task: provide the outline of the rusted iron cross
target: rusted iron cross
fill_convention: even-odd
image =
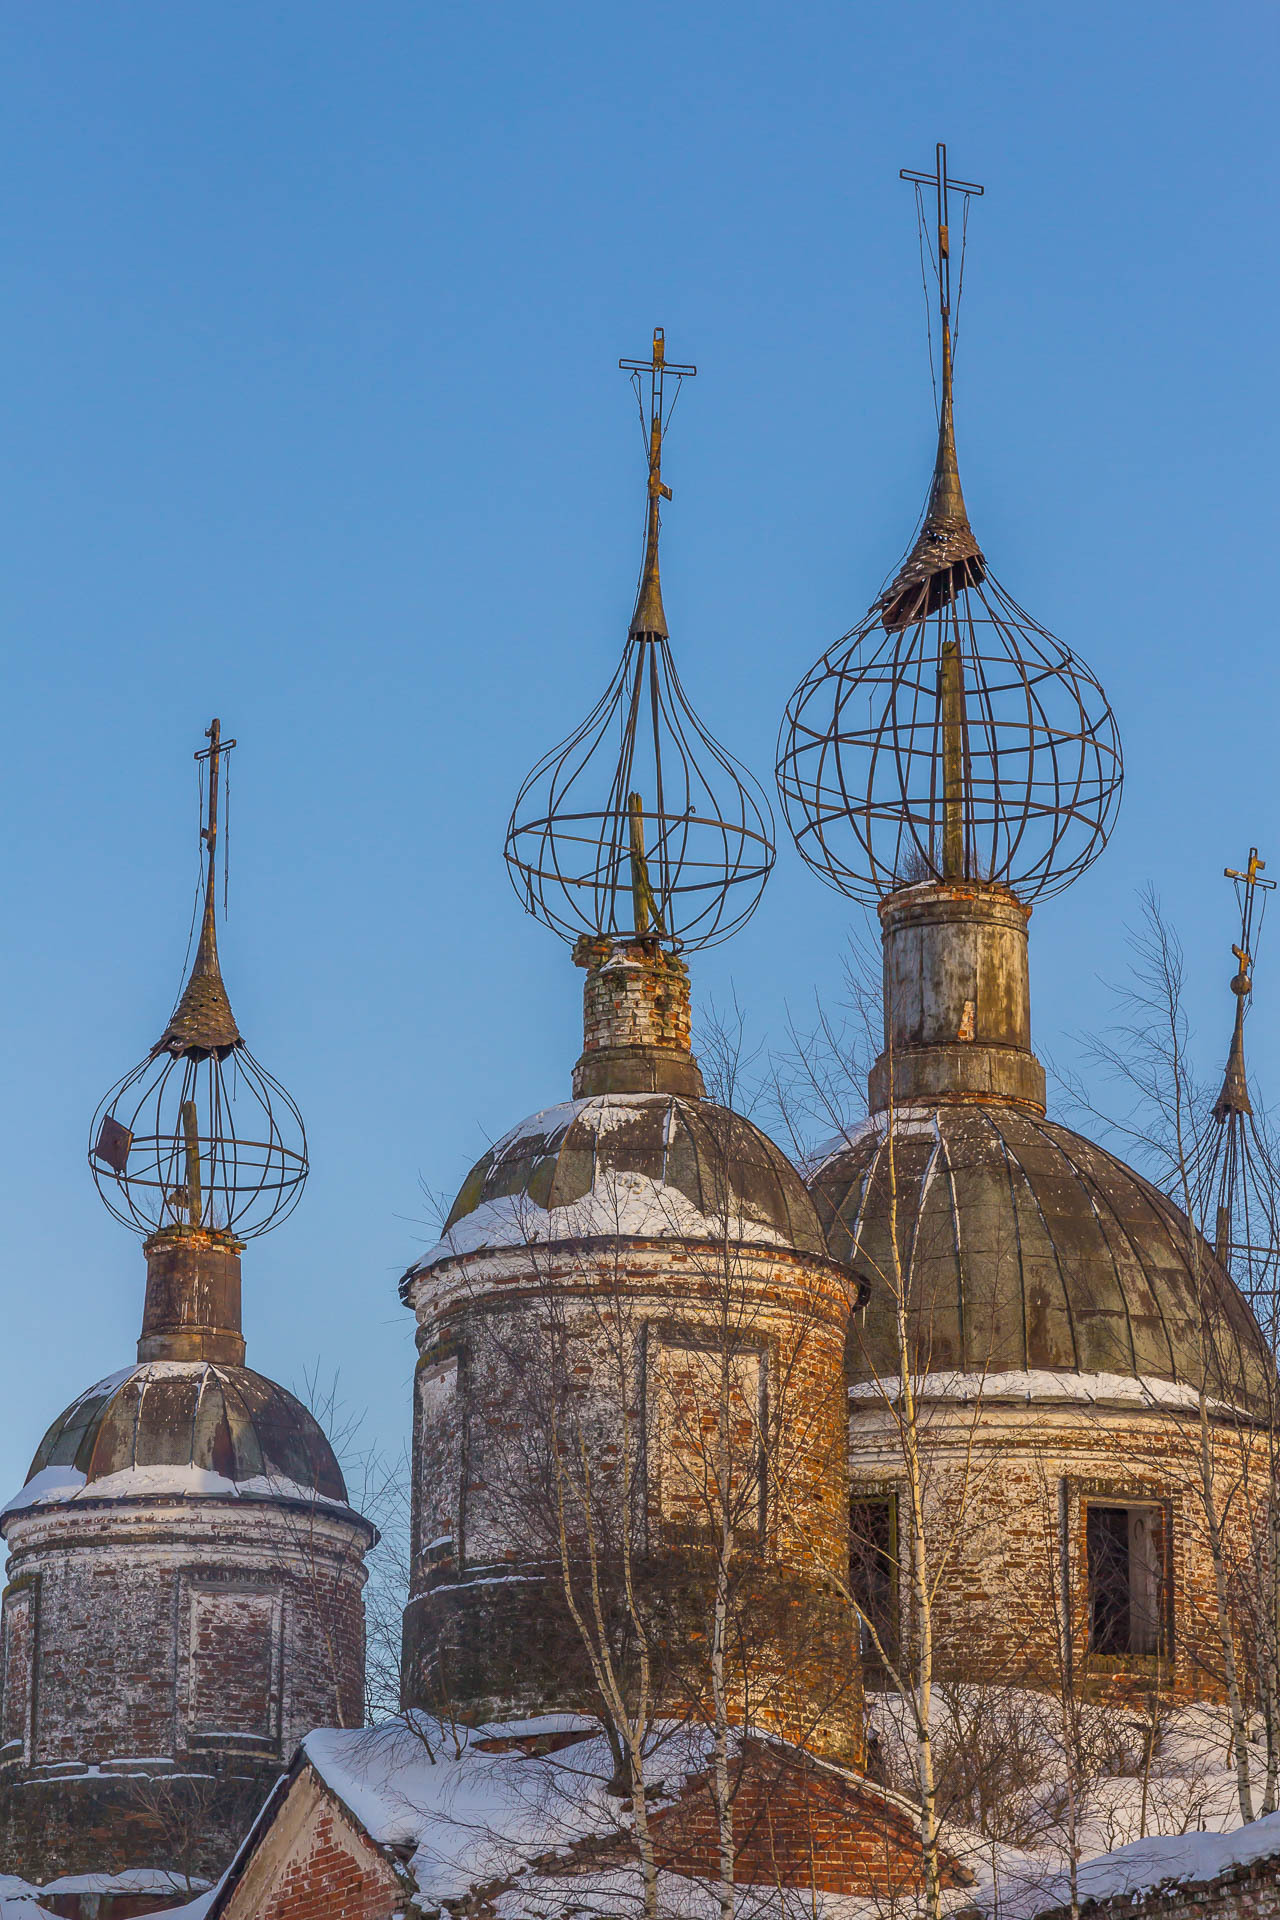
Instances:
[[[207,823],[202,823],[200,836],[209,853],[211,874],[218,828],[217,803],[219,776],[222,755],[230,752],[237,744],[235,738],[224,742],[221,737],[220,720],[215,717],[205,736],[211,743],[208,748],[196,751],[193,757],[197,762],[210,761],[210,773]]]
[[[1241,936],[1239,945],[1233,945],[1232,951],[1240,963],[1240,972],[1232,982],[1233,991],[1242,998],[1251,994],[1252,986],[1251,972],[1255,914],[1258,893],[1274,890],[1278,882],[1259,878],[1267,863],[1259,858],[1257,848],[1252,846],[1245,871],[1224,868],[1224,875],[1235,883],[1241,914]]]
[[[668,372],[680,379],[696,376],[696,366],[671,363],[665,360],[664,330],[658,326],[654,331],[651,361],[619,359],[619,368],[631,373],[639,391],[639,376],[646,372],[650,373],[649,432],[649,490],[652,512],[656,512],[659,497],[670,500],[672,491],[661,482],[661,445],[664,426],[664,377]]]
[[[936,188],[937,208],[938,269],[941,311],[944,327],[949,325],[951,306],[949,229],[949,193],[955,192],[965,196],[982,196],[985,190],[982,185],[955,180],[948,175],[945,143],[937,143],[935,172],[931,174],[907,169],[900,169],[900,178],[918,185],[932,185]]]

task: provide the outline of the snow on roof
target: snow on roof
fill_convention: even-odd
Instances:
[[[179,1907],[163,1909],[164,1920],[206,1920],[214,1898],[219,1888],[215,1887],[196,1896],[194,1900]]]
[[[63,1876],[47,1883],[37,1891],[42,1895],[106,1894],[143,1895],[189,1891],[194,1887],[206,1891],[209,1883],[202,1878],[189,1876],[175,1869],[149,1868],[134,1868],[115,1873],[93,1872]]]
[[[1096,1902],[1171,1886],[1211,1882],[1239,1867],[1280,1856],[1280,1812],[1229,1832],[1200,1832],[1141,1839],[1081,1864],[1078,1870],[1079,1902]],[[1036,1912],[1045,1912],[1070,1903],[1069,1882],[1064,1874],[1041,1886]]]
[[[879,1110],[809,1150],[804,1156],[806,1178],[812,1180],[831,1162],[848,1152],[865,1138],[886,1132],[891,1115],[894,1123],[893,1130],[895,1139],[927,1137],[936,1131],[936,1106],[900,1106],[893,1109]]]
[[[551,1140],[576,1122],[601,1136],[629,1124],[637,1111],[646,1111],[657,1101],[676,1102],[681,1098],[677,1094],[634,1093],[603,1093],[560,1103],[532,1114],[513,1127],[494,1144],[492,1153],[495,1164],[500,1163],[514,1148],[531,1139]]]
[[[620,1236],[629,1238],[723,1240],[726,1230],[733,1241],[789,1245],[788,1237],[773,1225],[747,1214],[707,1216],[679,1189],[637,1172],[600,1168],[590,1192],[578,1201],[551,1209],[543,1208],[523,1193],[487,1200],[460,1219],[413,1267],[412,1273],[422,1273],[443,1260],[480,1251],[544,1244],[567,1239]]]
[[[520,1875],[537,1857],[562,1852],[589,1834],[620,1832],[619,1802],[605,1793],[615,1767],[595,1723],[556,1716],[511,1728],[453,1729],[417,1713],[402,1721],[362,1730],[321,1729],[306,1736],[302,1751],[317,1773],[376,1843],[409,1855],[409,1869],[419,1893],[435,1903],[461,1896],[478,1883]],[[486,1752],[483,1745],[495,1737],[580,1731],[572,1746],[534,1762],[518,1751]]]
[[[167,1498],[266,1498],[298,1500],[344,1513],[347,1505],[284,1477],[260,1474],[238,1481],[190,1464],[135,1467],[89,1480],[81,1470],[66,1466],[48,1466],[36,1474],[0,1508],[0,1520],[13,1511],[88,1501]]]
[[[1017,1398],[1036,1403],[1118,1404],[1195,1410],[1199,1402],[1195,1389],[1187,1384],[1154,1378],[1102,1373],[1033,1370],[979,1373],[941,1372],[923,1375],[913,1383],[917,1399],[969,1401]],[[899,1390],[897,1375],[853,1384],[849,1389],[849,1399],[863,1401],[894,1400]]]
[[[50,1910],[38,1904],[40,1890],[15,1876],[0,1873],[0,1920],[41,1920],[41,1916],[49,1916]]]

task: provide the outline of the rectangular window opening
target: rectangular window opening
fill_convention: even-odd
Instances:
[[[894,1494],[871,1497],[853,1494],[850,1504],[850,1591],[860,1611],[860,1641],[863,1661],[869,1671],[883,1670],[884,1657],[896,1658],[898,1618],[898,1567],[897,1500]]]
[[[1090,1651],[1106,1657],[1153,1656],[1163,1651],[1164,1531],[1162,1510],[1155,1506],[1088,1503],[1086,1510],[1086,1543],[1088,1578]]]

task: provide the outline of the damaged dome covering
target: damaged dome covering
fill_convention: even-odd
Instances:
[[[779,1148],[748,1120],[712,1103],[670,1094],[602,1094],[561,1104],[532,1116],[505,1136],[472,1168],[449,1214],[441,1240],[403,1279],[405,1297],[414,1278],[444,1259],[487,1249],[614,1234],[641,1239],[722,1239],[726,1231],[736,1243],[773,1245],[823,1259],[827,1250],[815,1208],[796,1169]]]
[[[312,1414],[286,1390],[250,1369],[200,1362],[154,1361],[135,1366],[94,1385],[52,1424],[35,1454],[24,1489],[9,1504],[7,1511],[66,1500],[236,1496],[316,1499],[346,1507],[348,1499],[344,1479],[329,1442]]]
[[[1043,1372],[1117,1376],[1177,1384],[1198,1393],[1204,1365],[1213,1397],[1247,1401],[1262,1393],[1275,1365],[1250,1309],[1207,1245],[1168,1197],[1109,1152],[1062,1126],[1011,1108],[949,1107],[898,1110],[894,1125],[899,1249],[905,1275],[917,1365],[923,1374],[990,1375]],[[899,1373],[891,1290],[890,1155],[883,1115],[819,1166],[810,1183],[832,1254],[872,1283],[866,1316],[850,1343],[851,1379],[858,1383]],[[1201,1340],[1199,1300],[1204,1299],[1206,1338]]]

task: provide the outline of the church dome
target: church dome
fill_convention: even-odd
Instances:
[[[127,1499],[180,1495],[319,1499],[346,1506],[347,1488],[331,1446],[311,1413],[285,1389],[247,1368],[199,1362],[157,1361],[139,1364],[94,1385],[54,1421],[36,1452],[23,1490],[7,1510],[74,1500]]]
[[[606,1093],[564,1103],[533,1115],[506,1135],[471,1169],[449,1214],[441,1242],[413,1268],[406,1281],[449,1256],[528,1242],[620,1234],[639,1239],[715,1239],[724,1234],[726,1215],[732,1237],[745,1244],[774,1244],[809,1255],[826,1256],[826,1246],[817,1213],[799,1174],[779,1148],[748,1120],[712,1103],[669,1093]]]
[[[1206,1354],[1214,1397],[1251,1397],[1274,1365],[1252,1313],[1224,1269],[1168,1197],[1108,1151],[1066,1128],[1012,1107],[957,1105],[898,1109],[894,1122],[898,1230],[919,1367],[922,1373],[1111,1375],[1198,1389],[1201,1365],[1199,1294],[1208,1298]],[[872,1285],[865,1323],[850,1345],[854,1382],[899,1372],[891,1295],[890,1162],[884,1114],[820,1165],[810,1184],[832,1255],[851,1264]],[[1191,1247],[1203,1264],[1197,1282]]]

